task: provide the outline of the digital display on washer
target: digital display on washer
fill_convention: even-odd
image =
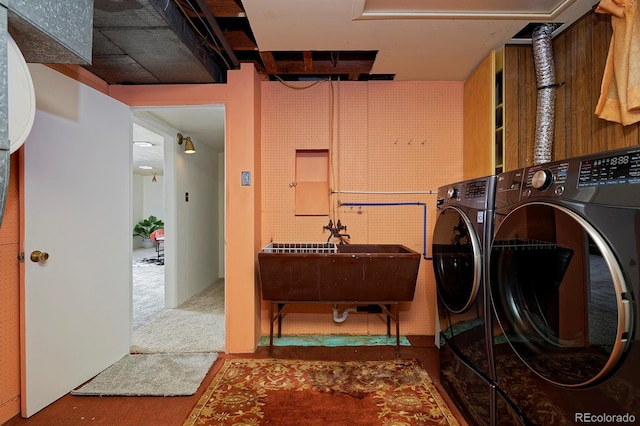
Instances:
[[[629,184],[636,184],[640,183],[640,152],[630,152],[623,154],[602,158],[586,160],[580,163],[580,170],[579,174],[578,187],[584,187],[604,185]]]
[[[470,183],[466,185],[465,192],[465,198],[477,198],[484,197],[486,193],[486,181],[476,181]]]

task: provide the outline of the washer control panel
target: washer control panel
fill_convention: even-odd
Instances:
[[[484,180],[477,180],[479,181],[470,182],[465,185],[465,192],[464,197],[468,199],[471,198],[482,198],[486,196],[486,192],[487,182]]]
[[[640,152],[628,152],[621,154],[581,161],[579,169],[578,187],[586,187],[603,185],[632,184],[640,183]]]
[[[520,194],[522,200],[540,197],[556,197],[594,203],[623,206],[636,206],[640,197],[640,147],[620,149],[533,166],[526,168],[524,172],[524,179]],[[633,193],[639,196],[629,196]]]
[[[566,182],[569,169],[569,162],[562,162],[558,163],[544,164],[531,167],[527,169],[525,188],[534,188],[542,191],[547,189],[552,185],[558,185],[563,184]]]
[[[492,194],[495,186],[495,175],[483,178],[460,182],[441,187],[439,188],[438,193],[437,206],[449,205],[451,204],[469,207],[476,209],[487,209],[489,205],[493,205],[493,198]]]

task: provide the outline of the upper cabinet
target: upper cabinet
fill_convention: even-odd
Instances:
[[[491,52],[466,81],[464,87],[464,165],[463,170],[464,178],[468,179],[500,173],[505,170],[505,138],[506,134],[505,123],[505,91],[504,48]]]
[[[493,167],[496,174],[504,171],[504,162],[505,124],[505,111],[504,107],[505,103],[504,66],[504,49],[494,52],[494,112],[495,114],[493,126],[494,130],[493,149]]]
[[[492,52],[474,71],[470,77],[465,81],[464,87],[463,130],[464,134],[463,161],[463,179],[469,179],[493,174],[495,169],[493,149],[494,144],[495,124],[494,111],[495,52]]]

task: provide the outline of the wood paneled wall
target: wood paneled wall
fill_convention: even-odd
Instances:
[[[556,92],[555,132],[552,158],[556,160],[640,144],[640,124],[625,126],[599,119],[594,112],[599,97],[603,73],[612,33],[610,16],[590,12],[553,39],[553,45],[557,83],[565,82]],[[536,115],[536,80],[531,46],[511,45],[505,47],[505,95],[506,101],[505,118],[506,132],[505,171],[532,165]]]

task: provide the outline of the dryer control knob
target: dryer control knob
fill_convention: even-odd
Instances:
[[[447,192],[447,196],[450,200],[451,199],[457,198],[458,194],[458,190],[457,189],[452,187],[453,188],[449,188]]]
[[[535,172],[532,178],[531,184],[535,188],[540,190],[544,190],[548,188],[552,184],[553,180],[553,175],[551,171],[547,169],[542,169]]]

